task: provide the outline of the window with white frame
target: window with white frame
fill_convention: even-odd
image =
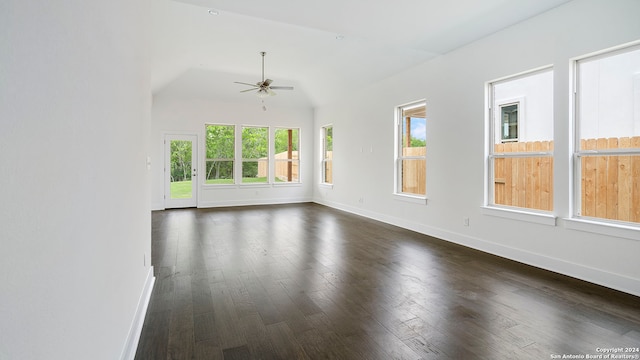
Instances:
[[[488,149],[489,158],[487,162],[489,176],[486,202],[488,206],[522,208],[537,211],[549,212],[553,210],[553,69],[549,67],[493,81],[488,84],[488,120],[489,124]]]
[[[518,141],[518,129],[519,112],[520,102],[511,102],[513,103],[500,104],[499,108],[501,123],[500,132],[501,142],[509,142]]]
[[[205,184],[234,184],[234,178],[235,141],[235,125],[227,125],[205,124],[206,152],[205,164],[206,168],[206,175]]]
[[[277,128],[275,131],[275,139],[274,143],[275,147],[275,166],[274,181],[277,182],[296,183],[300,182],[300,147],[299,128]]]
[[[396,189],[396,193],[400,194],[413,196],[426,197],[426,102],[420,101],[398,107],[396,111]]]
[[[574,180],[574,216],[609,222],[640,223],[640,44],[580,59],[575,62],[575,108]]]
[[[242,184],[253,183],[268,183],[269,175],[269,127],[242,126]]]
[[[322,140],[322,149],[321,172],[321,182],[325,184],[333,184],[333,166],[332,162],[333,158],[333,125],[328,125],[321,128]]]

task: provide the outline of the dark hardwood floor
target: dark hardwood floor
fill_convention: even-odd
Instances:
[[[315,204],[204,209],[167,210],[153,213],[152,258],[157,277],[135,359],[549,359],[556,355],[600,355],[599,348],[640,347],[640,298],[486,254],[413,232]],[[638,356],[640,352],[629,348],[627,354]]]

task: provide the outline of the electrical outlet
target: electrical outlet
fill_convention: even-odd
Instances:
[[[465,217],[464,216],[463,221],[464,226],[469,226],[469,218],[467,217]]]

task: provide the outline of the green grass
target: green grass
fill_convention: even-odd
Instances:
[[[171,196],[172,199],[177,199],[192,198],[192,180],[187,181],[171,182],[170,186]]]
[[[209,179],[204,183],[209,184],[234,184],[234,180],[232,179]]]
[[[179,181],[170,183],[171,197],[173,199],[183,199],[192,197],[192,181],[191,180],[187,181]],[[261,183],[267,183],[267,177],[257,177],[253,178],[242,178],[242,184]],[[207,184],[234,184],[234,179],[210,179],[205,182]],[[282,182],[282,181],[276,178],[276,182]]]
[[[267,183],[267,178],[265,177],[257,177],[253,178],[243,178],[242,181],[243,184],[250,183]]]

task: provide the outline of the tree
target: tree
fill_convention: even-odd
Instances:
[[[243,161],[242,168],[242,177],[256,177],[258,173],[258,160],[262,158],[268,158],[269,151],[268,146],[268,128],[264,127],[242,127],[242,157]]]
[[[172,140],[170,145],[171,149],[171,181],[182,181],[191,180],[192,142],[190,141],[176,140]]]
[[[206,130],[206,179],[233,179],[233,163],[235,148],[235,126],[231,125],[207,125]]]

